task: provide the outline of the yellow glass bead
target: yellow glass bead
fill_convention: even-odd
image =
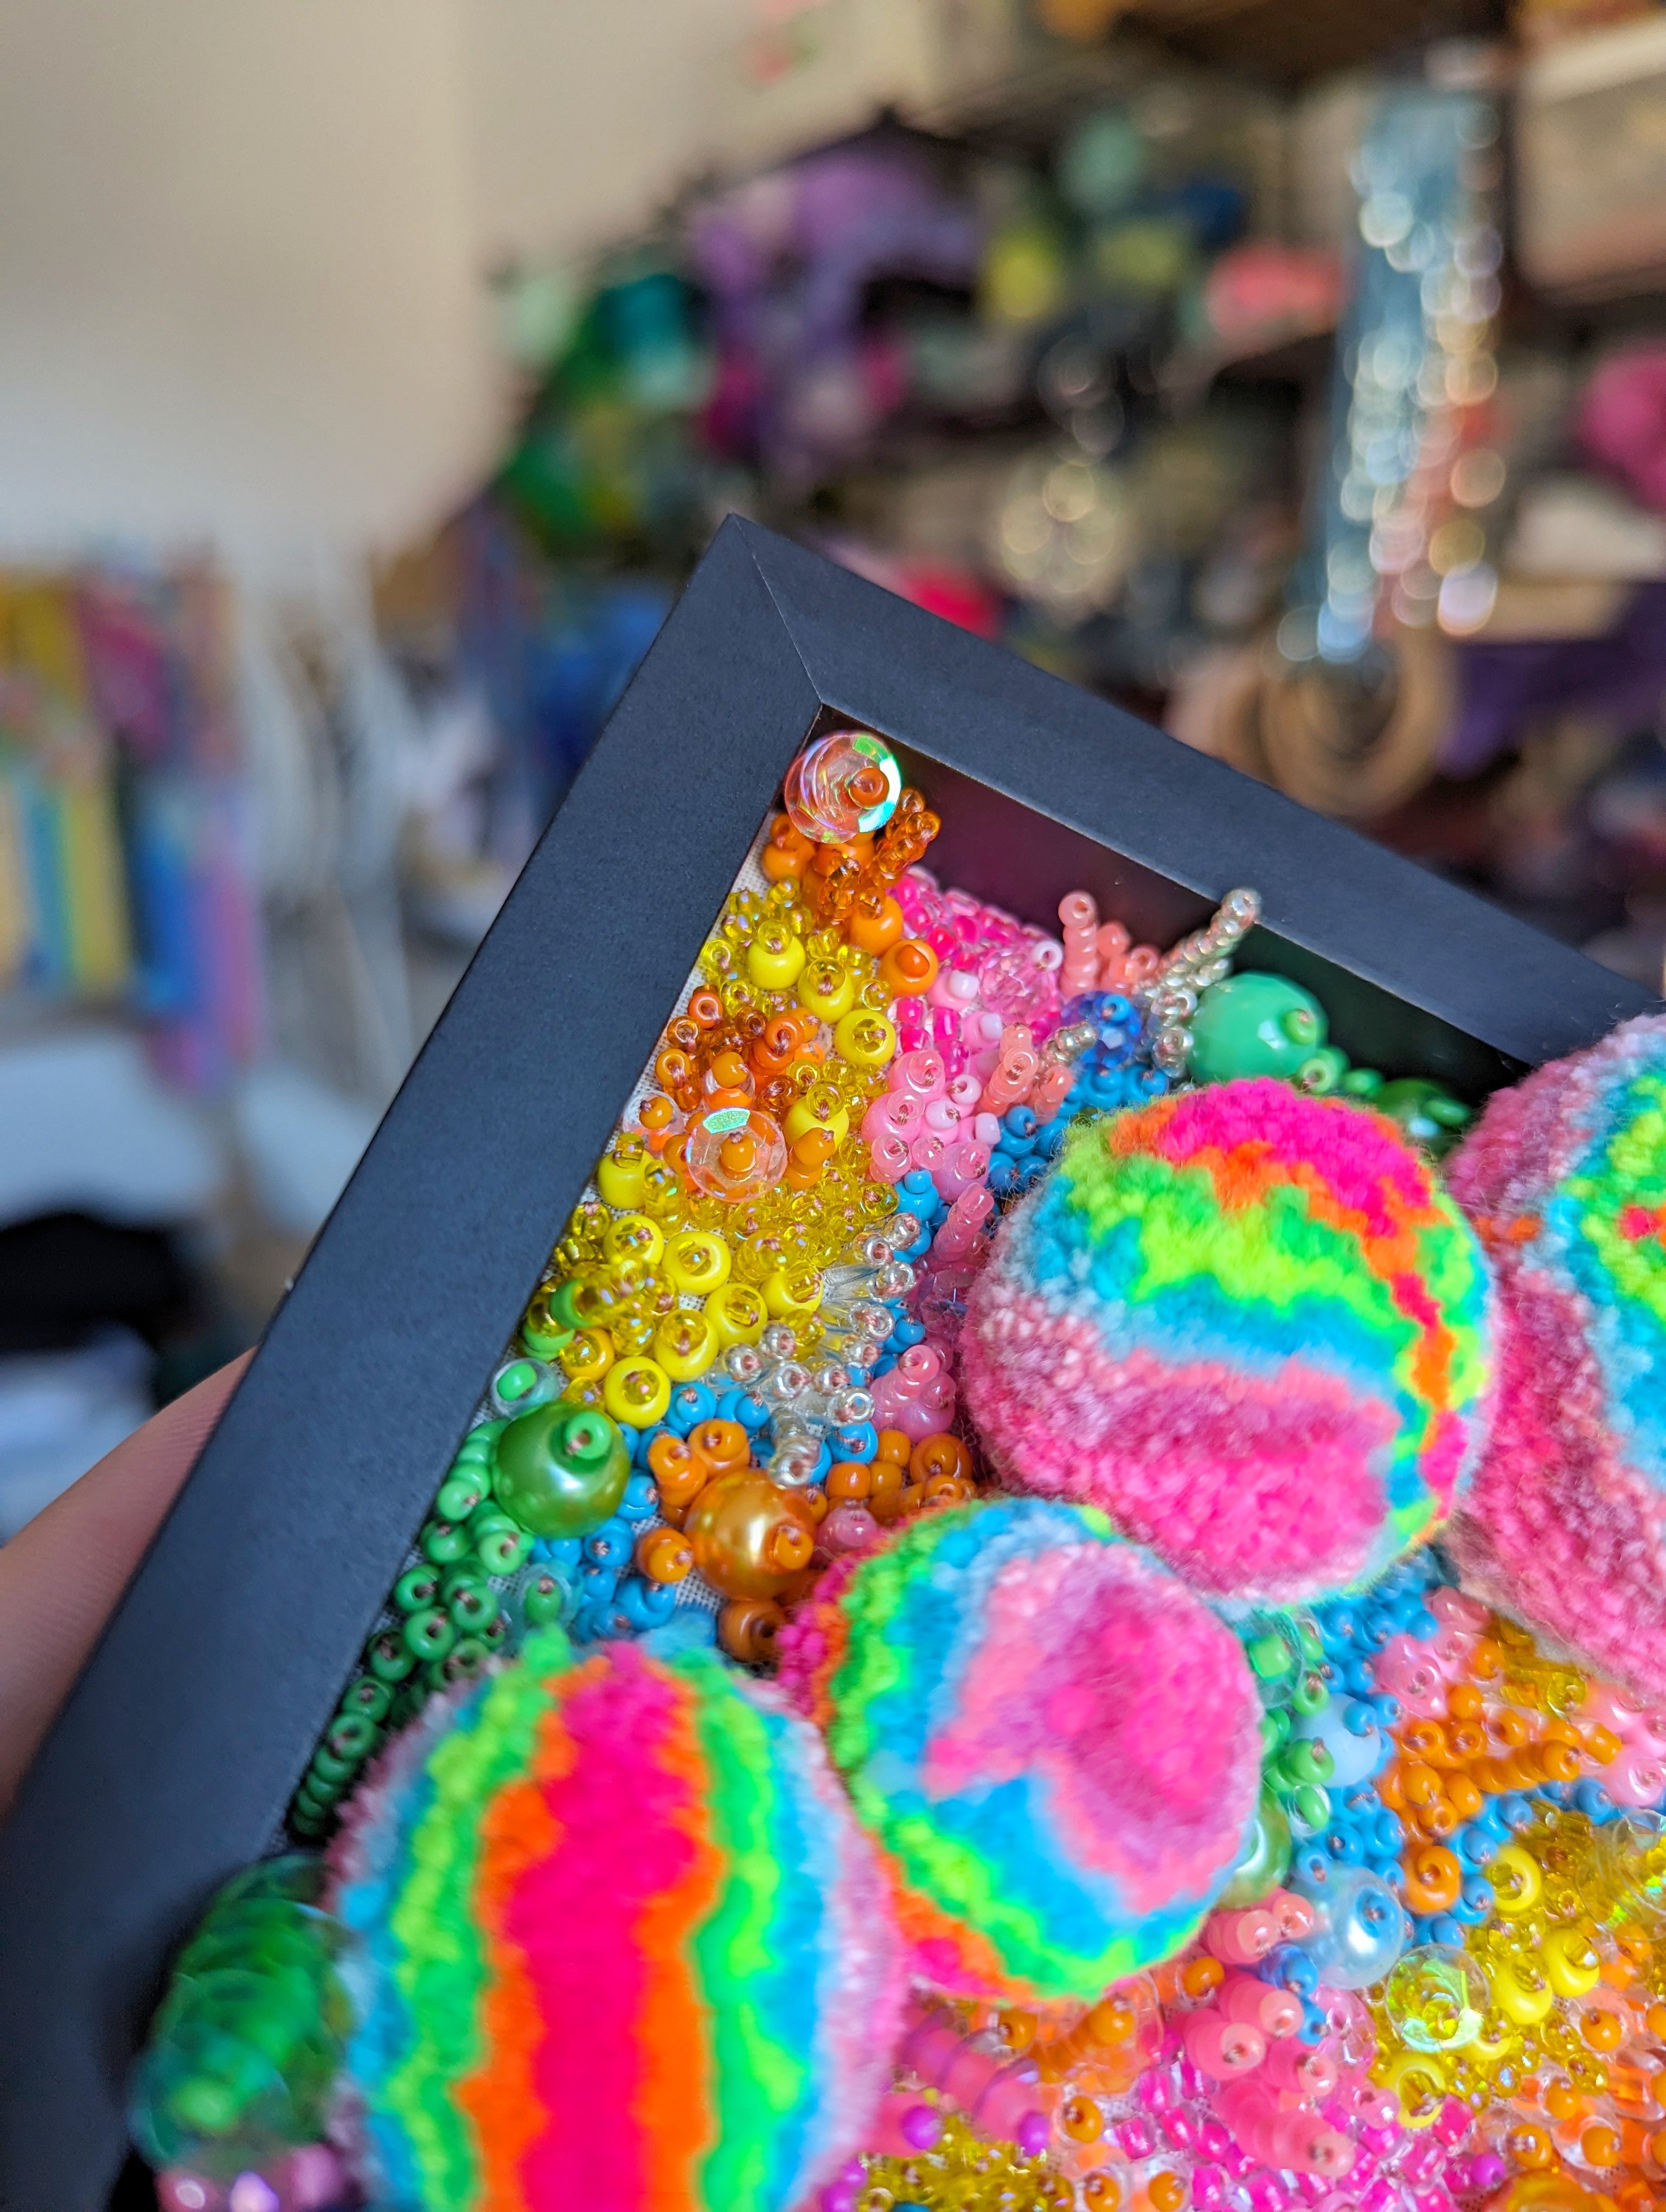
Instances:
[[[807,1091],[789,1109],[782,1126],[789,1146],[813,1130],[826,1130],[838,1144],[843,1142],[849,1132],[849,1111],[836,1085],[820,1082]]]
[[[848,1012],[835,1024],[834,1047],[842,1060],[859,1070],[883,1068],[894,1056],[897,1048],[897,1031],[888,1018],[874,1011],[858,1008]]]
[[[776,1320],[793,1321],[813,1313],[821,1302],[824,1287],[820,1271],[810,1268],[779,1269],[766,1278],[763,1286],[763,1298],[770,1316]]]
[[[612,1340],[616,1356],[647,1353],[654,1338],[654,1322],[646,1316],[637,1311],[629,1311],[615,1317],[610,1324],[608,1333]]]
[[[674,1289],[682,1294],[705,1296],[727,1281],[732,1267],[728,1246],[721,1236],[697,1229],[680,1234],[667,1246],[664,1259],[664,1272]]]
[[[812,957],[797,980],[796,991],[800,1002],[819,1019],[836,1025],[850,1010],[855,1000],[856,981],[847,967],[834,958]]]
[[[644,1177],[650,1158],[641,1137],[627,1132],[617,1138],[611,1152],[597,1164],[596,1180],[598,1191],[609,1206],[627,1209],[638,1208],[642,1200]]]
[[[687,1193],[675,1171],[662,1160],[650,1160],[643,1171],[641,1205],[642,1211],[653,1218],[667,1235],[674,1232],[688,1217],[690,1203]]]
[[[666,1245],[664,1236],[657,1223],[642,1212],[627,1212],[611,1224],[603,1238],[603,1255],[611,1263],[633,1261],[652,1268],[659,1261]]]
[[[1526,1959],[1519,1957],[1499,1961],[1493,1978],[1494,1998],[1500,2008],[1518,2025],[1529,2026],[1544,2021],[1554,2005],[1555,1995],[1545,1977]]]
[[[1401,2105],[1401,2123],[1410,2130],[1420,2130],[1431,2126],[1440,2112],[1446,2093],[1444,2071],[1431,2055],[1402,2049],[1373,2068],[1372,2079],[1395,2094]]]
[[[559,1363],[571,1384],[581,1387],[599,1382],[615,1364],[615,1349],[607,1331],[589,1326],[579,1331],[557,1355]]]
[[[751,981],[763,990],[784,993],[793,988],[806,964],[806,956],[802,940],[781,921],[766,921],[746,951],[746,970]]]
[[[1567,1998],[1583,1997],[1596,1986],[1601,1975],[1602,1961],[1583,1927],[1554,1929],[1546,1936],[1541,1952],[1544,1972],[1557,1996]]]
[[[704,1310],[725,1349],[735,1345],[757,1343],[770,1319],[769,1309],[761,1292],[747,1284],[731,1281],[712,1292],[706,1301]]]
[[[1487,1873],[1494,1892],[1497,1911],[1508,1919],[1529,1912],[1539,1902],[1543,1885],[1540,1869],[1530,1855],[1517,1844],[1503,1844],[1487,1864]]]
[[[652,1338],[656,1362],[675,1383],[691,1381],[711,1367],[723,1349],[714,1323],[704,1315],[682,1310],[662,1321]]]
[[[669,1406],[672,1387],[670,1376],[654,1360],[639,1356],[617,1361],[603,1377],[603,1399],[607,1412],[617,1422],[641,1429],[649,1428],[662,1419]]]

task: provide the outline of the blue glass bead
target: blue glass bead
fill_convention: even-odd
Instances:
[[[1424,1940],[1431,1943],[1462,1948],[1464,1942],[1465,1923],[1450,1914],[1441,1914],[1421,1924],[1428,1930]]]
[[[718,1403],[715,1393],[703,1382],[690,1382],[673,1391],[666,1413],[666,1424],[678,1437],[685,1437],[696,1426],[717,1417]]]
[[[1323,1838],[1332,1859],[1347,1863],[1363,1863],[1366,1855],[1364,1838],[1351,1824],[1346,1826],[1334,1822]]]
[[[1368,1700],[1355,1696],[1344,1705],[1341,1717],[1344,1727],[1353,1735],[1362,1738],[1377,1733],[1378,1723],[1375,1709]]]
[[[873,1422],[864,1422],[835,1430],[833,1438],[838,1458],[843,1462],[868,1463],[877,1455],[878,1430]]]
[[[618,1609],[625,1614],[635,1630],[644,1631],[661,1625],[678,1607],[677,1586],[655,1583],[641,1576],[632,1573],[620,1584],[616,1601]]]
[[[1010,1108],[1002,1119],[1003,1136],[1022,1145],[1028,1145],[1036,1136],[1040,1127],[1033,1109],[1021,1103]]]
[[[1018,1170],[1012,1161],[998,1152],[992,1158],[985,1178],[988,1189],[998,1198],[1008,1196],[1016,1189],[1018,1180]]]
[[[1303,2021],[1297,2032],[1297,2039],[1310,2048],[1322,2042],[1328,2032],[1328,2024],[1324,2010],[1310,1998],[1303,1997]]]
[[[1372,1701],[1375,1705],[1380,1724],[1387,1729],[1399,1723],[1402,1717],[1402,1708],[1398,1699],[1385,1692],[1375,1695]]]
[[[1477,1821],[1466,1826],[1449,1840],[1449,1847],[1454,1850],[1464,1863],[1477,1869],[1483,1868],[1495,1854],[1499,1846],[1498,1839]]]
[[[770,1408],[765,1402],[746,1391],[738,1388],[723,1393],[718,1402],[719,1418],[738,1422],[751,1434],[756,1434],[765,1426],[770,1417]]]
[[[1274,1945],[1255,1970],[1261,1978],[1305,1997],[1318,1986],[1318,1970],[1314,1961],[1295,1944],[1286,1942]]]
[[[1373,1817],[1371,1826],[1374,1844],[1377,1850],[1384,1854],[1395,1853],[1402,1847],[1405,1840],[1404,1823],[1398,1815],[1385,1808]]]
[[[911,1317],[898,1321],[887,1341],[887,1345],[895,1344],[899,1351],[910,1348],[924,1341],[927,1331],[922,1324]]]
[[[578,1578],[578,1589],[581,1612],[595,1606],[602,1606],[611,1603],[616,1593],[620,1574],[620,1567],[597,1563],[587,1565],[581,1570]]]
[[[1618,1808],[1600,1782],[1588,1777],[1573,1785],[1572,1796],[1574,1807],[1597,1825],[1602,1825],[1616,1816]]]
[[[582,1540],[585,1558],[593,1565],[611,1567],[617,1575],[630,1556],[635,1542],[635,1532],[622,1516],[615,1516],[605,1522]]]
[[[1294,1854],[1292,1870],[1292,1879],[1318,1886],[1326,1883],[1332,1863],[1329,1852],[1317,1844],[1310,1843],[1303,1846]]]
[[[1513,1833],[1532,1825],[1536,1817],[1534,1808],[1524,1793],[1507,1792],[1494,1800],[1494,1810],[1507,1829]]]

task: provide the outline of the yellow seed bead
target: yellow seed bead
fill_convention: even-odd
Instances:
[[[674,1289],[681,1294],[705,1296],[727,1281],[731,1270],[731,1256],[726,1242],[720,1235],[696,1229],[684,1233],[672,1239],[665,1252],[664,1272]]]
[[[806,956],[802,939],[781,920],[765,921],[746,951],[746,970],[751,981],[761,989],[771,992],[790,991],[797,982],[806,963]]]
[[[672,1388],[670,1377],[655,1361],[638,1355],[614,1363],[603,1378],[603,1400],[607,1412],[617,1422],[641,1429],[651,1427],[662,1419],[669,1406]]]
[[[596,1328],[587,1328],[579,1331],[556,1357],[570,1383],[581,1388],[600,1381],[615,1363],[615,1350],[608,1332]]]
[[[779,1269],[767,1278],[763,1286],[763,1297],[770,1316],[775,1319],[791,1321],[812,1313],[821,1302],[824,1287],[818,1270],[800,1268],[793,1270]]]
[[[1542,1892],[1542,1877],[1535,1859],[1518,1844],[1510,1844],[1501,1846],[1487,1866],[1487,1875],[1494,1891],[1497,1911],[1508,1919],[1529,1912],[1538,1902]]]
[[[1601,1960],[1584,1930],[1577,1927],[1553,1929],[1546,1936],[1541,1952],[1545,1973],[1556,1994],[1566,1998],[1583,1997],[1596,1987],[1601,1974]]]
[[[897,1031],[885,1015],[859,1007],[844,1015],[835,1026],[835,1048],[842,1060],[858,1070],[885,1067],[894,1056],[897,1048]]]
[[[611,1223],[603,1238],[603,1251],[607,1261],[616,1263],[627,1260],[641,1263],[651,1268],[658,1263],[665,1247],[664,1235],[657,1223],[642,1212],[628,1212]]]
[[[842,1143],[849,1132],[849,1112],[837,1088],[830,1083],[818,1083],[805,1094],[789,1109],[782,1127],[789,1146],[813,1130],[824,1129],[834,1137],[836,1143]]]
[[[856,980],[846,966],[831,957],[812,957],[798,978],[795,990],[800,1003],[822,1021],[836,1025],[851,1009],[856,996]]]
[[[642,1199],[644,1177],[649,1158],[641,1138],[625,1133],[617,1139],[612,1150],[598,1163],[596,1173],[597,1190],[609,1206],[629,1209],[639,1206]]]
[[[705,1303],[704,1314],[711,1321],[723,1347],[757,1342],[769,1322],[769,1312],[761,1291],[745,1283],[729,1282],[710,1294]]]
[[[654,1354],[658,1364],[674,1383],[688,1382],[702,1374],[715,1362],[722,1348],[715,1327],[705,1315],[684,1310],[662,1320],[653,1336]]]

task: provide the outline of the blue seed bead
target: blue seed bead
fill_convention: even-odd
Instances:
[[[995,1197],[1000,1198],[1011,1195],[1017,1188],[1018,1181],[1018,1169],[1012,1159],[998,1152],[992,1156],[985,1179],[988,1188]]]
[[[677,1586],[654,1583],[641,1576],[632,1573],[620,1584],[616,1601],[618,1609],[625,1614],[635,1629],[641,1632],[662,1624],[678,1607]]]
[[[1499,1817],[1512,1834],[1533,1824],[1538,1815],[1524,1793],[1507,1792],[1494,1799],[1494,1808]]]
[[[623,1563],[629,1558],[635,1541],[635,1531],[622,1516],[615,1516],[604,1522],[582,1541],[585,1558],[593,1565],[612,1567],[616,1573],[622,1571]]]
[[[1296,2033],[1298,2039],[1310,2047],[1317,2045],[1323,2040],[1328,2032],[1328,2024],[1324,2010],[1310,1998],[1303,1997],[1303,2021]]]
[[[677,1437],[684,1437],[696,1426],[718,1416],[718,1401],[715,1393],[704,1382],[696,1381],[683,1384],[672,1393],[666,1414],[666,1424]]]
[[[1300,1847],[1293,1856],[1292,1874],[1293,1881],[1316,1887],[1323,1887],[1332,1863],[1329,1852],[1316,1844],[1309,1843]]]
[[[1389,1729],[1399,1723],[1403,1714],[1399,1700],[1389,1693],[1383,1692],[1376,1695],[1373,1699],[1380,1726]]]
[[[1464,1863],[1478,1869],[1486,1867],[1499,1847],[1499,1840],[1477,1821],[1462,1827],[1450,1841],[1449,1847],[1453,1849]]]
[[[620,1574],[619,1566],[590,1563],[581,1569],[578,1577],[581,1613],[611,1604],[616,1594]]]
[[[1002,1118],[1003,1137],[1020,1145],[1028,1145],[1035,1139],[1040,1126],[1033,1109],[1026,1104],[1020,1103],[1009,1108]]]
[[[570,1581],[576,1577],[583,1558],[582,1540],[575,1537],[558,1539],[541,1538],[534,1540],[529,1557],[533,1563],[552,1569]]]
[[[640,1474],[629,1478],[618,1511],[618,1517],[634,1524],[653,1517],[659,1509],[658,1486],[652,1474]]]
[[[1365,1841],[1351,1824],[1345,1827],[1334,1823],[1322,1838],[1332,1858],[1342,1863],[1360,1865],[1365,1858]]]
[[[1428,1942],[1458,1948],[1462,1948],[1466,1923],[1451,1914],[1441,1914],[1419,1925],[1427,1929],[1427,1934],[1420,1939]]]
[[[1378,1723],[1375,1708],[1367,1699],[1356,1696],[1344,1705],[1341,1716],[1344,1727],[1353,1735],[1361,1737],[1368,1736],[1377,1730]]]
[[[770,1419],[771,1409],[765,1402],[746,1391],[737,1388],[723,1394],[718,1402],[719,1418],[738,1422],[751,1434],[756,1434],[763,1428]]]
[[[1403,1821],[1397,1814],[1386,1809],[1373,1816],[1371,1826],[1375,1850],[1380,1854],[1391,1854],[1396,1852],[1403,1846],[1406,1833]]]
[[[1573,1806],[1597,1825],[1604,1824],[1616,1815],[1619,1808],[1598,1780],[1588,1778],[1578,1782],[1573,1788]]]
[[[1261,1978],[1305,1997],[1319,1985],[1319,1970],[1311,1958],[1295,1943],[1284,1942],[1274,1945],[1255,1969]]]
[[[926,1334],[924,1325],[913,1318],[898,1321],[886,1341],[888,1346],[894,1346],[898,1352],[914,1347],[924,1341]]]
[[[838,1458],[842,1462],[865,1463],[871,1462],[878,1453],[878,1429],[871,1421],[854,1425],[836,1430],[833,1434]]]

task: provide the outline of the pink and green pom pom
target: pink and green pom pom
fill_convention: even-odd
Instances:
[[[1282,1083],[1260,1079],[1225,1084],[1078,1126],[1043,1185],[1010,1218],[970,1297],[961,1354],[966,1401],[996,1464],[1025,1488],[1095,1504],[1211,1597],[1276,1602],[1316,1599],[1372,1577],[1441,1525],[1468,1478],[1476,1455],[1491,1376],[1489,1271],[1470,1227],[1391,1121],[1347,1100],[1305,1097]]]
[[[918,1977],[949,1992],[1031,2003],[1080,2002],[1179,1949],[1195,1932],[1243,1850],[1257,1802],[1262,1708],[1237,1637],[1158,1561],[1116,1537],[1101,1514],[1037,1499],[1004,1499],[931,1514],[894,1543],[836,1571],[781,1638],[782,1682],[821,1722],[861,1822],[879,1846]]]

